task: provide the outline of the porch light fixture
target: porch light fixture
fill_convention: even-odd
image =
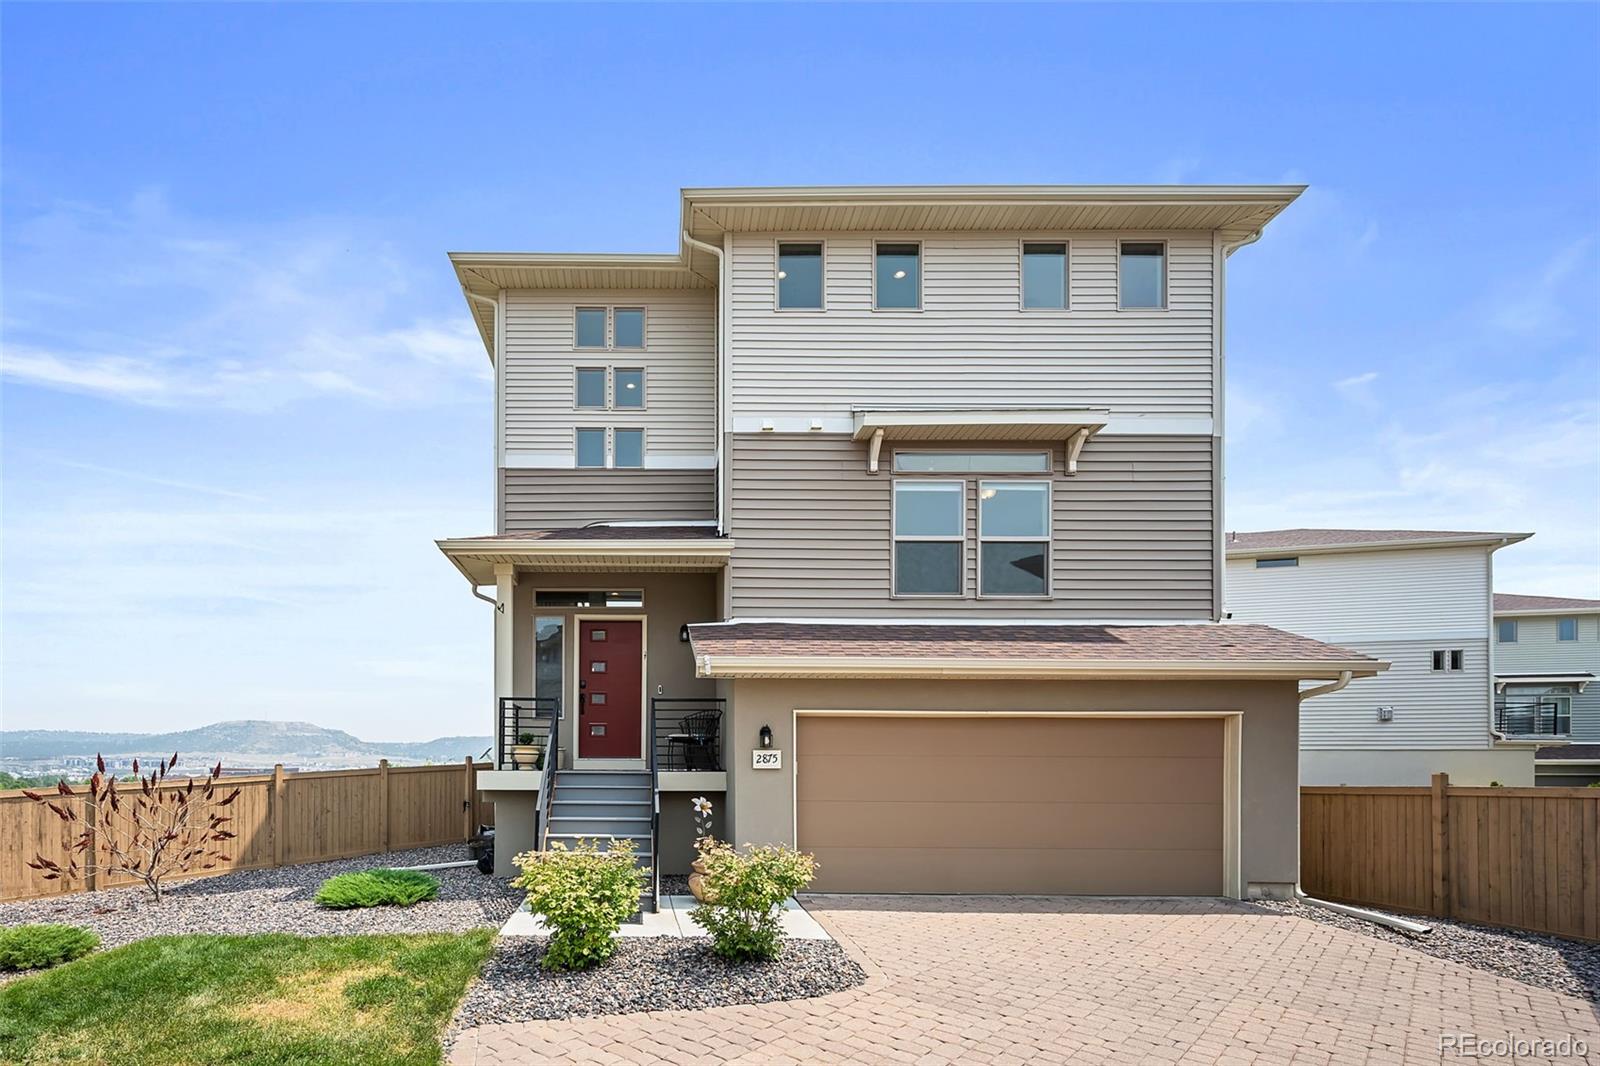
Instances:
[[[760,730],[759,735],[760,746],[764,749],[771,749],[773,741],[773,734],[770,725],[763,725]]]
[[[679,635],[680,642],[687,643],[690,641],[690,636],[689,625],[686,623],[680,626]]]

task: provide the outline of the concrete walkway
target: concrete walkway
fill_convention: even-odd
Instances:
[[[643,913],[641,923],[622,925],[620,935],[626,937],[705,937],[710,934],[692,918],[691,913],[698,904],[692,895],[662,896],[660,910]],[[785,908],[780,920],[785,935],[795,939],[830,939],[829,933],[792,897],[785,901]],[[546,936],[546,929],[541,919],[534,916],[524,903],[507,921],[501,929],[502,936]]]
[[[1600,1025],[1594,1005],[1321,923],[1223,901],[811,896],[805,905],[868,970],[870,980],[858,989],[821,998],[770,1004],[480,1027],[466,1032],[454,1047],[452,1063],[600,1062],[605,1063],[1043,1063],[1484,1063],[1511,1059],[1465,1055],[1446,1046],[1451,1040],[1582,1039],[1587,1055],[1526,1054],[1515,1062],[1600,1062]]]

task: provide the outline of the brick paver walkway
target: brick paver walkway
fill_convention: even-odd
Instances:
[[[1482,1039],[1579,1037],[1587,1042],[1586,1058],[1517,1057],[1517,1063],[1600,1061],[1600,1016],[1593,1005],[1327,925],[1219,901],[1099,901],[1068,898],[810,897],[805,905],[869,970],[865,986],[822,998],[782,1003],[480,1027],[466,1032],[454,1048],[451,1063],[955,1063],[1391,1063],[1496,1061],[1439,1051],[1441,1033],[1472,1033]]]

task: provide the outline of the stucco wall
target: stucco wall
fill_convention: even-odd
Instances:
[[[740,680],[730,683],[730,724],[727,744],[730,792],[736,799],[728,811],[733,842],[793,842],[794,709],[958,711],[1242,711],[1240,828],[1242,882],[1280,892],[1298,879],[1298,704],[1294,682],[1065,682]],[[753,770],[750,755],[763,724],[773,729],[774,746],[784,751],[783,771]],[[952,753],[951,787],[959,788],[959,753]]]
[[[1446,772],[1454,785],[1482,787],[1496,781],[1507,787],[1530,787],[1535,783],[1533,751],[1529,748],[1507,748],[1490,750],[1306,750],[1301,753],[1301,781],[1307,786],[1428,786],[1434,773]]]

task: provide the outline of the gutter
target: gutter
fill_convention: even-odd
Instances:
[[[728,358],[727,331],[728,281],[729,265],[723,249],[692,237],[685,224],[682,230],[682,237],[685,243],[716,257],[718,265],[717,308],[715,336],[716,380],[716,408],[714,453],[716,465],[716,528],[719,536],[726,535],[727,515],[727,494],[724,490],[725,472],[725,439],[728,421],[726,411],[731,405],[727,403],[731,382],[726,364]]]
[[[1339,691],[1345,688],[1353,678],[1353,672],[1349,670],[1343,670],[1336,681],[1309,689],[1301,691],[1298,695],[1298,699],[1302,702],[1310,698]]]

